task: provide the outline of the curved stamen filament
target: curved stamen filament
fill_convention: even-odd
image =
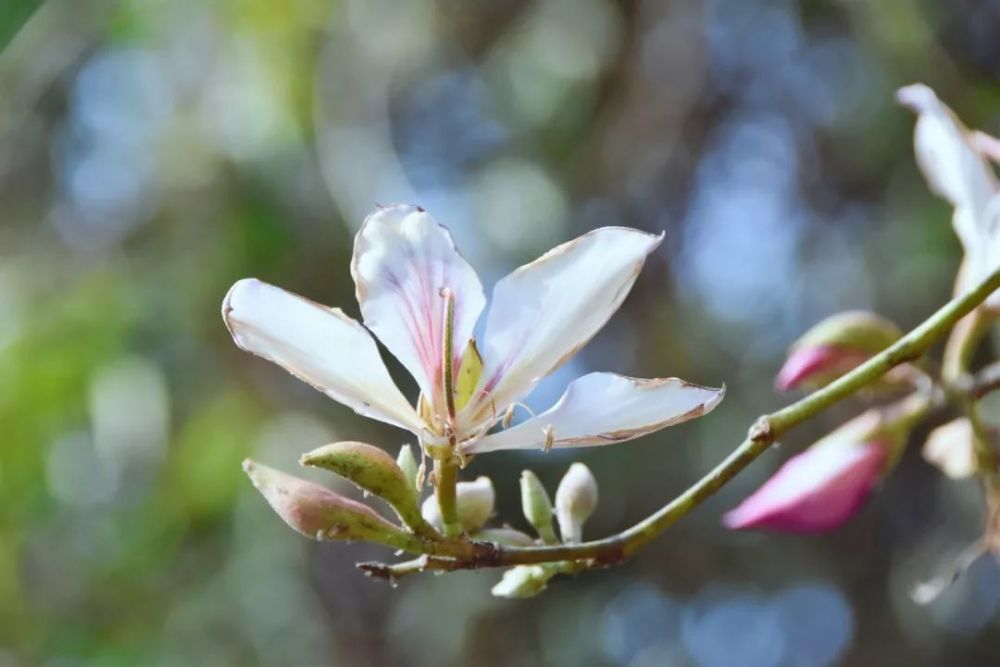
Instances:
[[[516,408],[519,407],[526,411],[533,417],[537,417],[537,415],[530,407],[523,403],[519,402],[515,402],[510,404],[505,412],[501,421],[501,426],[505,429],[509,427],[515,415]]]

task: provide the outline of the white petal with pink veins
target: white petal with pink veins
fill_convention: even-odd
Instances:
[[[255,279],[243,279],[232,286],[223,303],[223,318],[238,346],[281,366],[294,375],[359,413],[419,433],[423,423],[391,379],[371,335],[357,322],[336,309],[326,307]]]
[[[475,453],[505,449],[521,449],[545,447],[573,447],[609,444],[630,440],[646,434],[709,413],[724,397],[724,388],[716,389],[697,386],[676,378],[654,379],[637,379],[610,373],[591,373],[572,382],[558,402],[547,411],[506,430],[485,436],[467,447],[466,452]]]
[[[487,321],[483,359],[485,367],[480,384],[480,396],[469,408],[474,414],[465,416],[472,422],[488,412],[503,411],[507,405],[530,392],[539,380],[553,371],[584,345],[606,322],[617,309],[631,288],[648,254],[660,244],[662,237],[627,228],[609,227],[596,230],[555,248],[533,262],[517,269],[496,285]]]
[[[449,289],[454,299],[453,357],[458,358],[472,335],[473,329],[485,302],[482,286],[474,270],[457,251],[450,233],[421,208],[407,205],[393,205],[378,209],[367,218],[356,238],[352,269],[364,323],[414,376],[424,394],[433,398],[436,405],[441,405],[443,350],[446,303],[443,290]]]

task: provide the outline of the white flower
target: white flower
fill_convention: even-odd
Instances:
[[[477,274],[457,251],[449,232],[418,206],[395,205],[380,208],[368,217],[355,240],[352,273],[365,326],[341,313],[252,278],[233,285],[223,303],[223,317],[238,346],[277,364],[358,413],[413,431],[428,450],[463,455],[503,449],[600,445],[624,441],[708,413],[722,398],[725,390],[700,387],[677,379],[636,379],[608,373],[590,373],[574,381],[551,409],[503,431],[489,432],[543,378],[571,357],[600,329],[625,298],[645,260],[663,237],[618,227],[601,228],[551,250],[537,260],[514,271],[495,286],[483,344],[477,347],[472,332],[486,301]],[[422,394],[412,407],[390,378],[369,329],[413,375]]]
[[[975,286],[1000,265],[1000,190],[993,169],[984,155],[996,157],[1000,154],[997,141],[987,135],[967,130],[949,108],[925,84],[914,84],[897,90],[897,100],[918,115],[914,136],[916,159],[932,191],[948,201],[954,208],[953,226],[965,250],[965,261],[956,287],[959,294]],[[1000,308],[1000,291],[985,302],[992,309]]]

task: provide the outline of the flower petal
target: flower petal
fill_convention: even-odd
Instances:
[[[795,533],[821,533],[839,527],[862,508],[880,477],[890,449],[887,443],[877,441],[861,443],[831,443],[812,447],[788,460],[764,485],[736,508],[725,515],[724,522],[727,527],[735,529],[764,529]]]
[[[917,161],[932,191],[947,199],[957,210],[954,222],[956,230],[967,250],[976,247],[982,240],[981,225],[985,224],[984,216],[993,195],[997,190],[996,180],[988,162],[971,146],[969,132],[930,88],[922,84],[914,84],[900,89],[897,93],[898,102],[919,114],[914,136],[914,142]]]
[[[922,451],[925,460],[938,468],[952,479],[960,479],[970,477],[978,471],[978,464],[975,446],[975,434],[971,422],[966,418],[959,418],[936,428],[929,434]]]
[[[234,284],[224,299],[222,310],[224,320],[238,346],[277,364],[304,381],[363,415],[418,432],[422,426],[422,422],[391,379],[371,336],[360,324],[337,309],[328,308],[256,279],[243,279]]]
[[[660,244],[662,237],[627,228],[609,227],[596,230],[555,248],[533,262],[517,269],[496,285],[487,322],[483,357],[486,366],[474,410],[501,412],[512,402],[531,391],[538,380],[552,372],[587,342],[605,323],[620,305],[634,282],[648,254]]]
[[[423,393],[440,405],[446,300],[441,294],[445,287],[454,295],[453,355],[459,359],[485,303],[482,286],[474,270],[457,251],[450,233],[421,208],[407,205],[393,205],[378,209],[367,218],[355,240],[352,274],[356,283],[357,296],[365,324],[413,375]]]
[[[1000,163],[1000,138],[995,137],[979,130],[972,132],[969,137],[970,146],[980,154],[996,163]]]
[[[701,387],[676,378],[654,379],[637,379],[610,373],[591,373],[572,382],[558,402],[547,411],[506,430],[486,436],[470,444],[465,450],[469,454],[505,449],[524,449],[548,446],[569,447],[600,445],[626,441],[643,435],[708,413],[722,400],[725,390]],[[547,443],[547,433],[551,433],[551,442]]]

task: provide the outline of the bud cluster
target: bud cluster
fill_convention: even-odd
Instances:
[[[406,548],[412,539],[445,540],[442,516],[438,498],[431,493],[421,503],[420,470],[410,446],[404,444],[395,460],[381,449],[362,442],[344,441],[323,446],[300,456],[301,465],[328,470],[351,482],[368,496],[379,497],[394,511],[401,525],[394,525],[369,506],[346,497],[327,488],[249,460],[244,463],[244,470],[271,506],[288,525],[303,535],[318,540],[362,540],[376,542],[397,548]],[[588,467],[581,463],[572,463],[560,482],[553,502],[538,477],[530,469],[521,473],[520,486],[523,513],[537,538],[509,526],[487,527],[494,512],[496,498],[492,481],[486,475],[455,485],[455,508],[458,524],[472,542],[488,542],[507,547],[528,547],[537,545],[581,542],[585,522],[596,508],[598,497],[597,483]],[[570,564],[554,563],[535,566],[516,566],[507,571],[493,591],[495,595],[506,597],[526,597],[542,591],[554,575],[571,570]]]
[[[548,493],[535,473],[530,470],[523,470],[520,481],[522,510],[526,519],[542,542],[546,544],[555,544],[560,542],[553,527],[553,518],[559,529],[559,534],[563,543],[581,542],[584,524],[595,511],[598,501],[598,489],[596,480],[590,470],[585,464],[577,462],[572,464],[562,478],[556,490],[554,506]],[[562,572],[571,571],[572,565],[568,563],[550,563],[542,565],[520,565],[507,570],[501,580],[492,590],[493,594],[500,597],[519,598],[531,597],[543,591],[552,577]]]

